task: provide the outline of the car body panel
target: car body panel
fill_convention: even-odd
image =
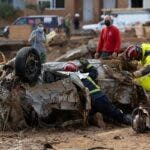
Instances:
[[[58,28],[59,24],[58,23],[59,21],[58,20],[62,18],[62,17],[55,15],[36,15],[38,16],[34,15],[36,16],[30,16],[20,17],[15,20],[12,24],[13,25],[30,25],[32,26],[32,30],[34,30],[37,26],[39,23],[43,23],[45,29],[47,33],[49,33],[51,29],[56,28]],[[6,37],[9,35],[9,26],[6,26],[3,30],[3,31],[2,35]]]

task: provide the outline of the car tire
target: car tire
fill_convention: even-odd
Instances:
[[[30,47],[25,47],[21,49],[20,49],[18,53],[17,54],[15,61],[15,74],[21,78],[23,82],[32,83],[36,82],[37,81],[39,76],[41,73],[41,63],[40,58],[38,52],[34,49]]]

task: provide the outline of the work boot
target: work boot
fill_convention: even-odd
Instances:
[[[105,129],[105,125],[106,126],[103,120],[103,117],[101,113],[97,112],[98,113],[94,114],[93,119],[93,125],[95,125],[100,128]]]
[[[131,115],[125,115],[123,118],[123,122],[122,123],[126,125],[131,125],[132,121],[132,119]]]

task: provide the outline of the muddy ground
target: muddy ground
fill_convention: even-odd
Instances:
[[[110,129],[104,130],[94,127],[92,127],[84,128],[80,126],[77,128],[55,129],[54,128],[48,129],[42,129],[38,130],[30,129],[29,131],[13,132],[6,132],[0,133],[0,149],[3,150],[44,150],[48,149],[61,150],[98,150],[102,149],[113,150],[148,150],[150,149],[150,145],[149,138],[150,140],[150,135],[149,133],[141,134],[135,134],[133,130],[131,128],[123,127],[114,127]]]
[[[137,134],[129,127],[122,126],[122,127],[117,126],[107,125],[107,129],[102,129],[92,126],[83,128],[82,125],[79,125],[75,127],[60,128],[40,129],[29,129],[18,132],[11,131],[7,132],[0,132],[0,150],[44,150],[48,149],[61,150],[98,150],[102,149],[115,150],[150,150],[150,133],[141,134]],[[73,37],[70,42],[66,45],[48,47],[48,61],[56,60],[55,59],[63,54],[67,51],[78,47],[83,44],[87,44],[89,38],[81,37],[83,38],[77,37]],[[129,41],[140,42],[142,41],[134,37]],[[127,42],[130,38],[124,38],[123,41]],[[6,53],[9,59],[9,53]],[[145,39],[142,40],[145,41]]]

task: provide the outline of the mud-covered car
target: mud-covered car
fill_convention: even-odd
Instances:
[[[0,124],[1,130],[12,128],[14,129],[18,128],[22,128],[26,126],[49,126],[53,123],[64,121],[62,115],[61,111],[71,111],[65,114],[68,116],[73,115],[76,120],[85,124],[87,124],[88,117],[91,107],[91,101],[88,89],[84,87],[82,83],[79,79],[74,72],[64,72],[63,69],[64,65],[68,62],[48,62],[41,65],[39,56],[36,51],[30,47],[23,47],[17,54],[16,58],[15,58],[2,67],[1,73],[0,88]],[[88,61],[97,68],[98,72],[98,77],[97,81],[103,91],[107,94],[110,99],[114,103],[123,109],[127,113],[131,112],[138,105],[140,101],[144,101],[143,97],[144,93],[142,93],[140,88],[132,84],[129,74],[125,71],[120,72],[120,74],[114,73],[111,68],[106,65],[102,64],[100,60],[92,59]],[[77,60],[72,61],[80,68],[81,63]],[[143,94],[141,100],[140,98],[141,94]]]

